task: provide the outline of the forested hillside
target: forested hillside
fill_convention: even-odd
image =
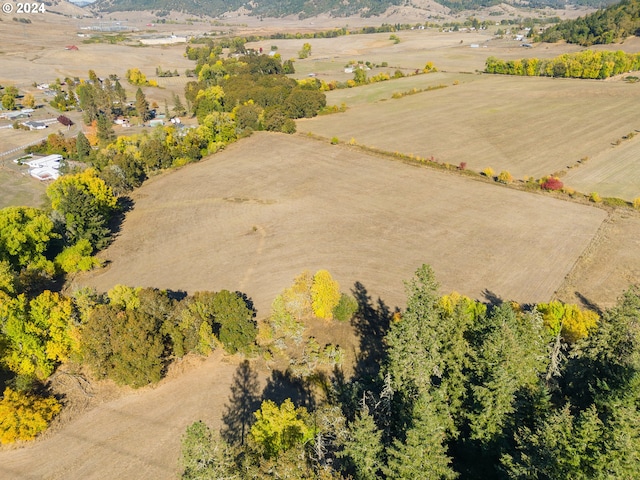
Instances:
[[[183,12],[198,15],[218,16],[228,12],[232,12],[242,9],[246,9],[250,15],[268,17],[280,17],[290,15],[299,15],[301,19],[324,13],[330,13],[335,16],[346,16],[359,15],[365,17],[383,14],[389,7],[399,5],[412,6],[413,2],[403,2],[399,0],[323,0],[319,1],[303,0],[279,0],[269,1],[265,0],[249,2],[242,0],[213,0],[209,1],[199,0],[99,0],[92,6],[103,12],[116,11],[136,11],[149,10],[159,12],[162,16],[170,11]],[[518,3],[513,1],[489,0],[439,0],[438,2],[454,11],[471,10],[503,3]],[[528,4],[533,8],[538,8],[548,6],[555,8],[565,8],[566,4],[596,7],[602,7],[612,4],[611,0],[574,0],[567,3],[559,0],[534,0]],[[421,5],[414,5],[418,9],[423,9]]]
[[[595,44],[607,44],[622,40],[629,36],[640,34],[640,0],[624,0],[619,3],[589,15],[568,21],[562,22],[548,29],[537,39],[546,42],[556,42],[560,40],[587,46]]]
[[[251,2],[247,2],[243,0],[214,0],[210,1],[196,0],[102,0],[96,3],[97,8],[103,11],[143,10],[178,11],[194,14],[200,14],[216,16],[243,8],[248,10],[251,15],[270,17],[280,17],[288,15],[298,15],[303,18],[329,12],[339,16],[359,15],[368,16],[383,13],[389,6],[401,4],[400,0],[351,0],[347,2],[343,2],[336,0],[325,0],[318,2],[306,0],[286,0]]]

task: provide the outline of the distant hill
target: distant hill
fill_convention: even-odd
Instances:
[[[596,11],[592,14],[572,20],[562,22],[546,30],[537,40],[546,42],[556,42],[561,40],[586,46],[597,44],[606,44],[616,42],[633,35],[640,36],[640,0],[623,0],[622,2],[612,5],[605,9]]]
[[[389,6],[400,5],[405,0],[350,0],[346,1],[338,0],[259,0],[255,1],[239,0],[98,0],[93,6],[102,11],[152,10],[157,11],[177,11],[196,15],[201,14],[215,17],[228,12],[234,12],[241,9],[254,16],[275,17],[280,17],[288,15],[299,15],[303,18],[329,12],[337,16],[361,15],[366,16],[376,15],[384,12]]]
[[[395,6],[413,6],[412,0],[97,0],[92,7],[102,12],[125,11],[154,11],[162,13],[172,11],[216,17],[226,13],[242,10],[253,16],[274,17],[281,17],[289,15],[298,15],[302,18],[312,17],[324,13],[329,13],[335,16],[352,16],[357,15],[365,17],[382,14],[389,8]],[[523,2],[516,0],[435,0],[453,11],[470,10],[506,3],[523,6]],[[548,6],[564,9],[568,4],[600,8],[611,4],[613,0],[529,0],[526,4],[533,8]]]

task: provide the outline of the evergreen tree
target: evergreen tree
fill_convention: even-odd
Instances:
[[[181,101],[180,97],[175,92],[173,96],[173,101],[174,105],[173,110],[172,110],[174,114],[180,116],[185,114],[186,110]]]
[[[121,109],[124,110],[124,106],[126,103],[126,92],[120,83],[119,80],[116,80],[114,86],[114,90],[115,100],[119,102]]]
[[[396,439],[388,452],[388,465],[384,470],[389,479],[419,479],[423,480],[454,479],[457,475],[450,465],[452,460],[448,455],[444,445],[445,433],[438,416],[426,395],[422,395],[414,405],[412,425],[406,432],[406,440],[402,442]]]
[[[471,439],[487,444],[501,435],[507,423],[516,410],[518,396],[524,392],[537,389],[546,370],[547,345],[544,340],[542,320],[539,314],[518,315],[509,303],[504,303],[479,321],[473,330],[474,345],[473,360],[473,371],[470,388],[470,408],[467,414],[469,421]]]
[[[81,132],[79,132],[76,139],[76,150],[79,161],[84,162],[86,161],[91,152],[91,146],[89,141],[85,135]]]
[[[350,466],[356,480],[374,480],[379,478],[379,472],[383,465],[382,455],[383,451],[383,446],[381,442],[382,433],[376,426],[374,419],[364,401],[363,402],[362,408],[355,420],[350,427],[350,436],[344,443],[343,450],[338,453],[338,456],[346,459],[346,463]]]
[[[391,375],[399,404],[395,410],[397,416],[395,436],[401,435],[405,425],[409,424],[414,400],[425,393],[429,396],[449,437],[455,437],[457,428],[453,419],[460,414],[461,399],[464,394],[464,368],[467,363],[469,348],[465,333],[471,318],[460,309],[456,314],[447,315],[440,305],[437,293],[438,286],[431,267],[424,265],[417,270],[414,280],[407,283],[408,298],[406,311],[400,320],[392,324],[386,339],[388,347],[388,371]]]
[[[136,99],[135,103],[137,115],[142,120],[140,121],[145,122],[151,118],[150,110],[149,109],[149,105],[143,92],[139,86],[136,92]]]
[[[105,144],[115,140],[116,136],[115,131],[114,131],[111,118],[105,114],[98,114],[97,119],[97,137],[100,143]]]

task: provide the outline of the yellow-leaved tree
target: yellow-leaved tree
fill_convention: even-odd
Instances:
[[[341,296],[339,283],[333,279],[330,273],[326,270],[320,270],[313,276],[313,283],[311,289],[312,305],[314,313],[317,317],[328,320],[333,320],[333,309],[338,305]]]
[[[59,363],[66,361],[71,355],[79,350],[79,333],[74,321],[73,303],[70,299],[55,292],[45,291],[28,302],[24,295],[20,295],[5,304],[6,320],[4,330],[7,342],[2,361],[12,371],[20,375],[34,376],[41,380],[48,378]]]
[[[261,447],[262,453],[265,458],[274,458],[279,454],[293,447],[303,445],[314,437],[315,432],[311,424],[307,410],[303,407],[296,408],[291,399],[287,399],[279,406],[271,400],[265,400],[262,404],[260,409],[254,413],[256,421],[251,428],[252,439]]]
[[[3,397],[0,401],[0,443],[5,444],[12,443],[21,440],[33,440],[40,432],[45,431],[53,417],[61,410],[61,404],[54,398],[41,398],[36,396],[14,391],[10,388],[6,388]]]
[[[556,301],[538,304],[536,308],[543,316],[544,325],[554,336],[560,334],[565,341],[572,343],[580,339],[588,336],[590,332],[596,328],[599,320],[598,314],[589,310],[580,310],[578,306],[574,304],[566,304]]]

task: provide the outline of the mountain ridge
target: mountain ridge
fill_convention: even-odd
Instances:
[[[410,7],[424,11],[424,2],[420,0],[248,0],[97,0],[90,8],[103,12],[128,11],[154,11],[163,14],[171,11],[215,17],[240,11],[251,16],[278,18],[296,14],[302,19],[324,14],[339,17],[357,16],[366,17],[381,15],[395,7]],[[585,6],[601,8],[614,3],[610,0],[571,0],[567,3],[563,0],[529,0],[525,2],[517,0],[436,0],[437,3],[455,12],[478,9],[503,4],[516,6],[564,8],[568,5]]]

